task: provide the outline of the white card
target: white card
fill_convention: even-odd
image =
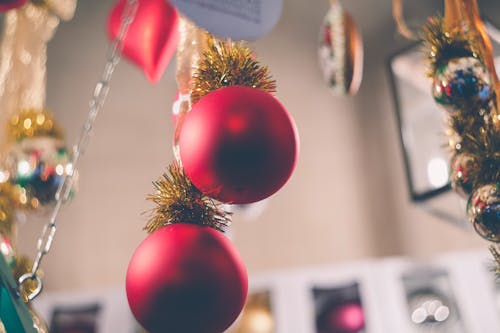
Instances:
[[[278,22],[282,11],[283,0],[170,0],[180,11],[197,24],[218,37],[231,38],[235,40],[255,40],[270,32]]]

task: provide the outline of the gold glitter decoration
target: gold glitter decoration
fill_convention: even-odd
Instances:
[[[217,41],[212,38],[209,41],[209,46],[203,55],[193,76],[194,84],[194,88],[192,92],[192,103],[195,103],[204,96],[212,91],[223,87],[236,85],[253,87],[271,93],[276,92],[276,82],[272,79],[267,66],[261,66],[255,58],[255,54],[241,42],[235,43],[229,42]]]
[[[17,282],[21,276],[32,271],[33,261],[26,256],[20,255],[21,256],[16,256],[15,260],[15,264],[12,270],[13,277]],[[28,302],[28,297],[37,287],[37,282],[28,278],[22,286],[21,292],[21,296],[22,296],[25,302]],[[43,276],[43,272],[39,270],[37,274],[41,279]]]
[[[27,109],[29,110],[24,110],[12,116],[9,123],[8,132],[9,139],[17,141],[27,138],[46,136],[57,139],[63,139],[64,137],[62,129],[56,121],[52,113],[45,111],[41,111],[33,109]]]
[[[202,193],[195,187],[179,165],[175,163],[168,166],[168,172],[164,174],[158,181],[153,182],[156,192],[148,196],[147,199],[155,203],[156,207],[151,210],[152,216],[144,229],[151,233],[161,228],[166,225],[177,223],[189,223],[212,227],[222,232],[230,223],[230,213],[224,210],[222,205]]]
[[[272,333],[276,331],[276,323],[272,312],[270,296],[269,292],[258,292],[249,294],[241,316],[238,320],[235,329],[228,331],[231,333]]]

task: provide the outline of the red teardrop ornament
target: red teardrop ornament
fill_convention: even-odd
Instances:
[[[176,48],[179,39],[178,26],[178,15],[176,9],[168,1],[162,0],[139,0],[137,11],[123,42],[123,55],[142,69],[149,80],[154,83],[160,79],[172,57]],[[123,12],[125,8],[127,0],[119,0],[112,9],[108,21],[108,31],[110,39],[116,38],[119,33]]]

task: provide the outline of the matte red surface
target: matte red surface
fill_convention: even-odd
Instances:
[[[298,137],[295,125],[289,114],[276,98],[270,94],[254,88],[239,86],[231,86],[213,91],[198,101],[184,119],[179,140],[181,161],[187,175],[199,190],[222,202],[238,204],[252,203],[263,199],[278,191],[289,179],[295,167],[298,151]]]
[[[167,226],[149,235],[139,246],[133,255],[128,268],[126,280],[126,288],[128,300],[132,312],[141,325],[152,333],[220,333],[230,326],[242,310],[247,294],[247,274],[243,263],[232,243],[221,233],[212,228],[183,223]]]

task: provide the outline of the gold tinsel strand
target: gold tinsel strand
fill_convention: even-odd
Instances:
[[[23,110],[11,117],[8,127],[8,139],[10,140],[19,141],[26,138],[45,136],[49,136],[53,138],[62,139],[64,138],[63,131],[54,118],[53,114],[45,110],[41,112],[39,110],[27,109],[28,110]]]
[[[204,53],[193,76],[194,86],[191,97],[193,104],[210,92],[223,87],[239,85],[253,87],[271,93],[276,92],[276,83],[271,77],[267,66],[261,66],[257,60],[253,52],[241,42],[237,43],[216,41],[212,37],[209,41],[209,47]]]
[[[424,41],[424,47],[427,54],[428,62],[429,63],[428,76],[433,77],[437,70],[451,59],[459,57],[477,56],[477,54],[473,51],[477,49],[476,43],[471,37],[466,35],[462,30],[455,28],[450,31],[445,31],[444,26],[444,22],[442,17],[430,17],[427,23],[423,28],[422,40]]]
[[[230,223],[230,213],[224,210],[222,205],[202,193],[196,188],[178,165],[175,163],[168,167],[168,172],[164,174],[158,181],[153,182],[156,191],[146,198],[155,203],[156,207],[151,210],[151,217],[144,229],[151,233],[167,225],[177,223],[189,223],[213,227],[222,232]]]
[[[32,268],[33,264],[32,260],[26,256],[20,255],[21,256],[16,256],[15,260],[15,264],[12,270],[12,273],[16,281],[23,275],[30,272]],[[28,297],[38,286],[35,280],[28,279],[22,286],[21,291],[21,295],[26,303],[28,301]],[[39,270],[36,274],[41,278],[43,277],[43,273]]]

